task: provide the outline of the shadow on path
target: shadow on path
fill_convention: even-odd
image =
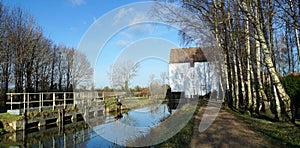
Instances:
[[[191,142],[190,147],[194,148],[205,147],[275,147],[282,147],[282,145],[278,144],[264,135],[256,132],[247,127],[245,124],[233,115],[224,109],[221,109],[212,125],[202,133],[199,132],[199,124],[204,112],[207,107],[205,106],[200,107],[197,115],[195,115],[195,124],[193,130],[193,136]],[[216,108],[210,107],[208,109],[214,109]]]

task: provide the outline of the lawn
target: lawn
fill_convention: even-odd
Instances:
[[[299,120],[294,124],[287,122],[274,122],[264,119],[255,118],[235,112],[229,109],[227,109],[231,112],[248,126],[255,131],[259,132],[267,136],[271,139],[275,140],[286,145],[288,147],[299,147],[300,145],[300,124]]]

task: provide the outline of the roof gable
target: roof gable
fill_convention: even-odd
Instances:
[[[181,48],[171,49],[169,63],[190,63],[192,64],[196,62],[203,62],[219,60],[218,59],[219,52],[218,54],[219,49],[216,48],[218,47],[213,46],[211,47],[199,47]]]

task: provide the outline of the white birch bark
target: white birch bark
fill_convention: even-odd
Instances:
[[[300,59],[300,45],[299,34],[298,29],[295,23],[296,23],[295,17],[294,19],[293,17],[293,25],[295,33],[295,37],[296,43],[298,54],[298,59]],[[289,0],[289,2],[291,10],[292,16],[294,17],[295,15],[294,5],[292,0]]]
[[[245,28],[246,42],[246,46],[247,60],[246,58],[247,62],[247,71],[246,75],[247,79],[247,89],[248,97],[247,95],[248,103],[247,101],[248,105],[247,108],[251,110],[253,104],[251,103],[253,102],[252,99],[251,82],[251,78],[250,63],[251,52],[250,39],[249,25],[249,21],[247,17],[244,19],[246,19]],[[247,9],[248,12],[248,7],[244,8]]]
[[[280,81],[275,69],[274,64],[271,57],[270,49],[268,48],[266,40],[264,36],[264,33],[261,26],[262,22],[260,22],[259,18],[249,11],[245,11],[245,9],[243,9],[246,15],[252,23],[254,26],[257,32],[257,36],[261,44],[262,52],[264,53],[265,57],[265,63],[269,70],[269,72],[273,81],[273,82],[277,89],[278,93],[280,97],[284,103],[284,109],[286,117],[290,119],[292,118],[291,111],[291,102],[289,97],[285,91]],[[244,2],[243,2],[242,6],[240,1],[238,1],[239,5],[244,8],[248,5]],[[254,1],[256,5],[254,9],[258,10],[258,4],[257,0]]]
[[[271,85],[274,86],[272,88],[274,92],[275,103],[276,107],[276,111],[275,118],[279,119],[280,121],[281,119],[280,120],[281,116],[281,112],[280,101],[278,97],[275,85]]]

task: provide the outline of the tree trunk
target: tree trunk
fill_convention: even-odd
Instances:
[[[224,24],[222,24],[222,30],[221,30],[224,37],[223,47],[224,51],[224,62],[225,68],[226,86],[226,94],[227,104],[231,107],[233,106],[232,101],[232,94],[231,92],[232,88],[231,69],[230,62],[230,58],[228,46],[228,34],[226,30],[226,23],[228,22],[224,20]],[[224,19],[226,19],[226,14],[227,16],[225,9],[225,0],[221,1],[221,5],[222,17]]]
[[[265,109],[269,109],[270,106],[269,105],[266,94],[265,94],[262,82],[261,71],[261,67],[264,67],[260,65],[262,61],[261,58],[261,54],[260,45],[259,41],[256,41],[256,54],[257,70],[256,68],[257,72],[257,76],[258,88],[258,92],[259,98],[261,102],[261,104],[259,104],[258,112],[260,112],[262,109],[263,105],[265,105]]]
[[[251,91],[253,95],[252,103],[253,101],[252,106],[252,110],[253,108],[252,112],[253,110],[254,112],[257,107],[257,95],[255,85],[252,85],[251,90]],[[254,75],[254,70],[253,72],[254,67],[253,69],[253,63],[251,67],[250,66],[250,71],[251,79],[254,80],[256,79]]]
[[[234,45],[228,46],[232,48],[232,53],[231,53],[233,61],[232,64],[232,69],[231,67],[232,74],[231,72],[232,80],[233,80],[232,87],[234,90],[233,89],[232,94],[234,101],[234,105],[238,110],[239,106],[239,84],[238,80],[237,63],[236,56],[237,52],[237,48],[236,50],[237,45],[236,40],[234,38],[233,31],[229,32],[229,40],[234,43],[232,44]],[[233,30],[233,22],[232,15],[230,11],[228,11],[228,26],[229,30]],[[229,53],[230,55],[230,52]]]
[[[257,32],[257,36],[260,42],[262,49],[263,54],[264,52],[265,58],[265,63],[269,70],[269,72],[276,87],[278,91],[278,93],[281,99],[283,100],[285,109],[285,116],[289,119],[293,118],[292,117],[291,112],[291,102],[289,97],[285,91],[280,81],[275,69],[274,64],[272,60],[270,50],[267,45],[267,44],[261,24],[263,24],[262,23],[258,17],[258,16],[248,11],[243,11],[247,14],[246,15],[248,18],[252,23]],[[254,1],[254,2],[256,6],[254,8],[255,10],[262,9],[261,6],[258,5],[258,0]],[[247,7],[247,5],[244,1],[242,5],[241,5],[240,1],[238,1],[243,8]]]
[[[291,102],[289,97],[285,91],[283,87],[275,70],[275,69],[274,65],[272,61],[270,52],[266,44],[266,42],[264,38],[262,30],[259,28],[257,28],[259,38],[261,42],[262,48],[264,50],[262,50],[265,55],[265,62],[268,68],[269,68],[269,72],[272,78],[273,82],[276,87],[278,91],[278,93],[280,97],[284,103],[285,110],[285,114],[288,119],[292,119],[291,110]]]
[[[239,68],[240,83],[241,93],[242,93],[241,96],[240,104],[245,104],[246,96],[244,81],[243,70],[245,69],[243,69],[241,61],[242,61],[241,58],[241,50],[239,54],[240,56],[240,58],[237,58],[237,60]]]
[[[280,101],[278,97],[277,92],[275,85],[272,85],[272,88],[274,92],[275,104],[276,108],[275,119],[278,120],[282,120],[281,117],[281,110]]]
[[[294,9],[294,5],[292,0],[289,0],[289,4],[291,9],[291,14],[293,18],[293,25],[295,33],[296,47],[297,47],[298,55],[298,59],[300,59],[300,45],[299,34],[297,26],[297,22],[296,13]],[[299,7],[298,9],[300,9]]]
[[[234,80],[235,96],[235,106],[238,110],[240,104],[239,99],[239,85],[238,74],[237,65],[238,65],[236,57],[237,55],[237,51],[234,52],[236,52],[233,56],[233,64]]]
[[[262,50],[265,56],[265,60],[264,60],[266,65],[269,69],[269,72],[272,78],[273,82],[276,87],[278,91],[278,93],[281,99],[283,100],[285,109],[285,114],[288,119],[290,119],[292,118],[291,111],[291,102],[289,97],[285,91],[281,83],[277,74],[271,57],[270,50],[269,50],[264,37],[263,32],[260,26],[258,25],[257,24],[261,24],[259,20],[257,18],[255,22],[257,22],[255,28],[256,28],[258,34],[258,38],[259,38],[261,44]]]
[[[265,95],[261,81],[261,58],[260,58],[261,56],[260,43],[257,39],[256,42],[256,48],[255,46],[256,52],[256,67],[257,65],[256,72],[256,78],[258,93],[258,98],[260,101],[258,103],[258,108],[255,109],[258,109],[257,112],[260,112],[262,108],[262,104],[261,101],[265,99],[263,98],[266,98],[266,95]]]
[[[246,75],[247,81],[247,109],[250,109],[248,110],[253,111],[253,107],[252,94],[252,90],[251,77],[250,64],[251,52],[250,39],[249,22],[248,18],[246,16],[245,21],[246,19],[245,26],[245,30],[246,46],[246,55],[247,71]],[[248,7],[245,7],[246,11],[248,11]]]

